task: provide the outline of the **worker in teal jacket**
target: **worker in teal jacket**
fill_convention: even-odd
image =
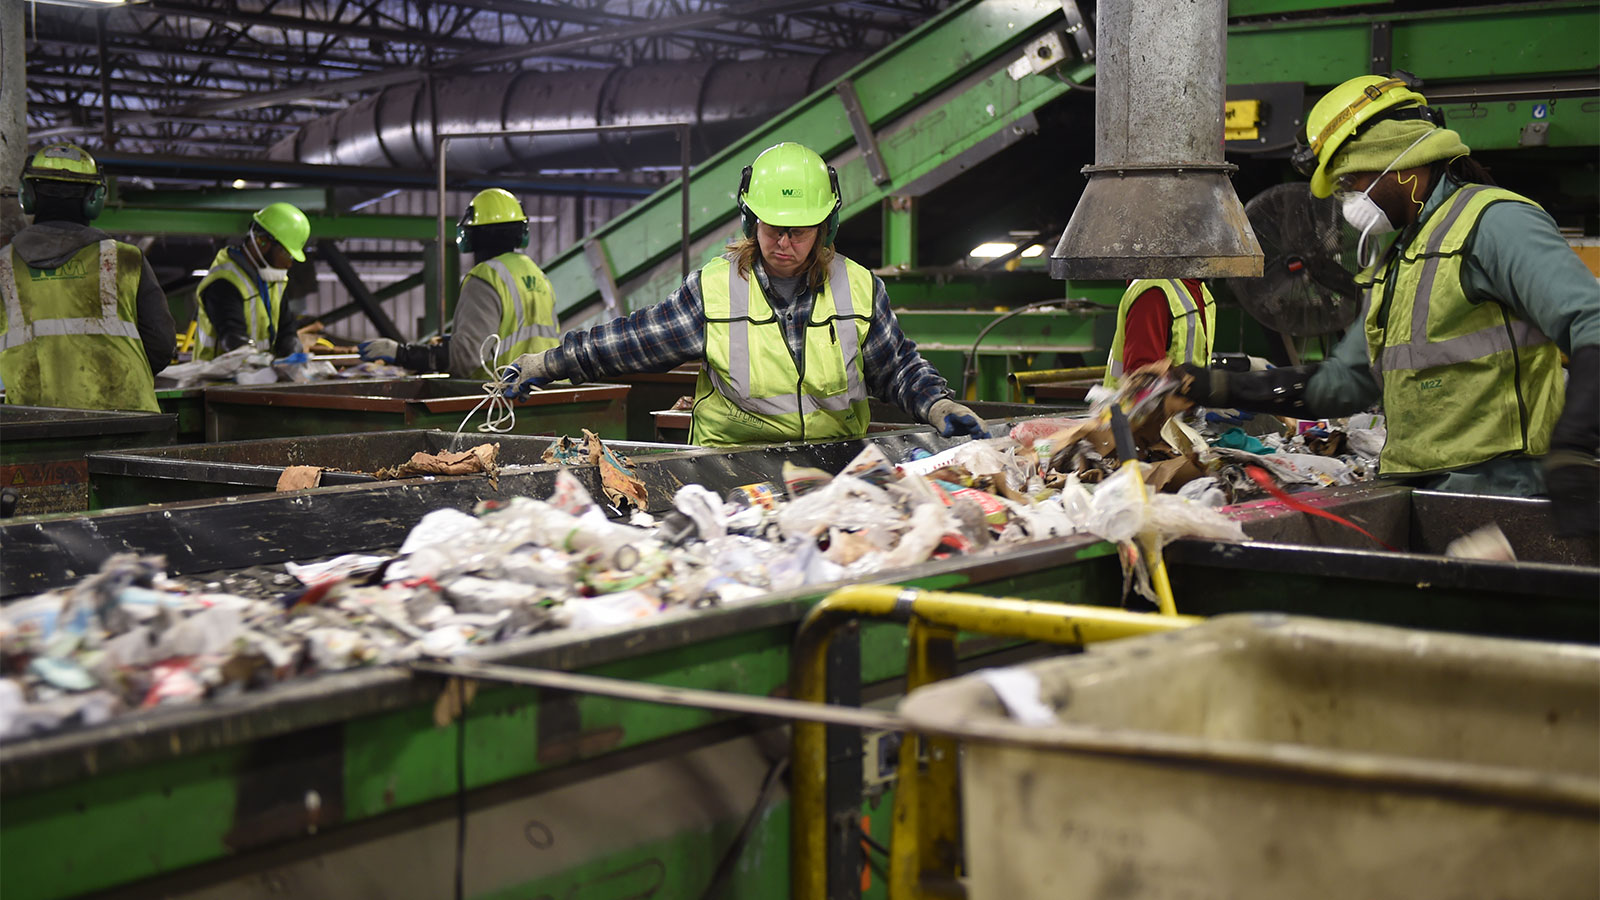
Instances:
[[[1433,489],[1458,492],[1551,497],[1558,534],[1595,534],[1600,522],[1600,286],[1538,204],[1495,185],[1458,136],[1405,78],[1362,76],[1343,83],[1322,98],[1307,117],[1307,144],[1297,155],[1297,164],[1311,176],[1313,194],[1339,198],[1347,221],[1361,232],[1359,284],[1364,287],[1365,317],[1323,363],[1251,373],[1191,370],[1196,377],[1186,393],[1199,403],[1316,418],[1352,414],[1382,400],[1388,430],[1379,473]],[[1399,231],[1387,250],[1378,250],[1378,235]],[[1562,353],[1570,357],[1570,376],[1561,371]]]

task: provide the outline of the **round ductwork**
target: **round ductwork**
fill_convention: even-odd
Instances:
[[[816,57],[791,57],[729,62],[694,62],[555,72],[494,73],[435,80],[433,90],[439,101],[439,131],[444,135],[487,131],[571,129],[602,125],[692,122],[692,157],[702,159],[846,72],[865,57],[864,53],[845,52]],[[312,122],[271,148],[268,158],[311,163],[425,169],[434,167],[434,116],[426,81],[389,87],[337,113]],[[460,170],[633,168],[677,165],[680,152],[672,133],[548,135],[452,141],[449,166]]]

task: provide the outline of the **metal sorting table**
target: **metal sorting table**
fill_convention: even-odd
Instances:
[[[482,383],[468,379],[411,378],[386,381],[355,381],[257,387],[212,386],[205,390],[206,440],[219,441],[418,428],[438,428],[454,431],[471,410],[486,398]],[[625,439],[628,386],[596,384],[545,389],[515,403],[515,434],[579,434],[584,427],[605,438]],[[469,430],[484,421],[487,405],[468,424]]]
[[[239,896],[260,883],[263,869],[312,895],[349,895],[357,884],[387,896],[448,893],[453,847],[458,741],[467,790],[469,896],[565,894],[606,878],[663,896],[695,896],[750,807],[768,761],[747,721],[705,711],[514,687],[483,686],[461,725],[439,728],[432,717],[441,684],[391,668],[325,675],[191,707],[140,712],[89,728],[0,745],[0,891],[10,900],[118,889],[118,896]],[[1589,642],[1600,640],[1600,570],[1552,561],[1514,565],[1283,543],[1318,531],[1301,513],[1263,504],[1244,510],[1246,530],[1276,542],[1257,546],[1205,541],[1175,541],[1166,553],[1180,611],[1203,615],[1267,609],[1459,632]],[[115,551],[164,552],[174,573],[192,573],[396,546],[422,513],[445,506],[468,509],[483,498],[547,494],[556,472],[548,467],[502,475],[497,490],[480,477],[327,487],[296,493],[0,524],[0,594],[11,597],[73,582]],[[672,611],[634,625],[580,632],[553,632],[482,649],[479,659],[764,696],[785,690],[795,623],[834,585],[817,585],[724,608]],[[1061,602],[1120,606],[1122,577],[1114,547],[1075,536],[881,573],[874,581]],[[665,508],[676,485],[695,480],[717,490],[778,477],[784,461],[838,471],[865,443],[847,442],[654,454],[635,460],[657,510]],[[904,670],[904,626],[874,622],[834,641],[839,656],[829,682],[840,703],[889,693]],[[1421,551],[1438,516],[1409,488],[1378,486],[1323,491],[1316,502]],[[755,828],[745,868],[729,887],[737,897],[787,895],[786,810],[780,803]],[[1465,497],[1462,526],[1540,512],[1539,502]],[[873,438],[893,460],[917,446],[936,451],[954,443],[922,429]],[[880,841],[889,826],[884,794],[865,802],[855,793],[832,804],[838,815],[868,816]],[[861,737],[851,733],[830,782],[859,785]],[[973,664],[1018,650],[991,639],[973,638],[960,645]],[[573,471],[598,489],[592,466]]]
[[[1249,900],[1478,896],[1591,897],[1600,879],[1600,658],[1596,648],[1437,634],[1354,623],[1260,614],[1222,617],[1187,629],[1095,645],[1085,653],[1025,664],[1055,722],[1023,725],[1011,719],[991,686],[973,675],[919,688],[901,702],[901,711],[919,731],[960,738],[967,896],[975,900],[1083,900],[1104,897],[1110,885],[1138,884],[1142,894],[1161,896],[1203,885],[1209,894]]]
[[[530,435],[410,429],[398,431],[291,437],[190,445],[90,454],[88,459],[89,501],[91,510],[212,498],[273,491],[286,466],[323,466],[322,486],[374,483],[373,471],[407,462],[413,454],[464,450],[481,443],[498,443],[500,467],[544,465],[543,455],[554,439]],[[682,445],[606,440],[606,446],[627,457],[686,449]]]
[[[89,488],[86,455],[93,451],[172,444],[178,423],[174,415],[158,413],[67,409],[0,404],[0,487],[17,491],[17,516],[87,510]]]

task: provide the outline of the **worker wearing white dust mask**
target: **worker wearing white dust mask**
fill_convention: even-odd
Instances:
[[[104,178],[91,154],[73,144],[58,143],[43,147],[30,158],[21,176],[20,199],[24,212],[34,216],[33,224],[21,229],[0,252],[0,291],[4,296],[4,320],[0,322],[0,374],[8,404],[90,409],[157,411],[153,377],[170,363],[176,344],[173,319],[159,281],[137,247],[116,240],[88,224],[101,213],[107,195]]]
[[[619,374],[665,371],[696,359],[704,362],[694,395],[691,443],[714,446],[857,438],[867,431],[869,393],[895,405],[948,435],[986,435],[984,422],[968,408],[949,398],[945,379],[920,354],[898,325],[881,279],[833,250],[842,202],[836,172],[813,151],[797,143],[780,143],[762,152],[743,172],[737,196],[743,237],[727,246],[726,253],[692,274],[667,300],[584,332],[569,332],[557,349],[517,359],[524,390],[561,378],[588,382]]]
[[[1313,194],[1339,198],[1347,220],[1360,231],[1365,315],[1322,364],[1242,374],[1214,371],[1195,380],[1188,393],[1196,402],[1314,418],[1352,414],[1381,400],[1387,427],[1379,474],[1438,490],[1502,495],[1550,495],[1558,534],[1595,534],[1600,516],[1600,463],[1600,285],[1562,237],[1554,220],[1536,203],[1496,185],[1408,77],[1359,76],[1337,87],[1317,102],[1306,119],[1309,143],[1296,154],[1296,164],[1310,176]],[[1570,357],[1570,379],[1563,379],[1561,354]],[[1387,249],[1379,247],[1379,235],[1397,232]]]
[[[309,220],[301,210],[287,202],[275,202],[252,214],[252,224],[241,243],[220,249],[198,288],[195,360],[207,360],[247,344],[276,357],[285,357],[302,350],[292,325],[292,317],[284,301],[289,265],[305,261],[304,249],[310,234]]]
[[[531,258],[521,252],[529,245],[529,222],[515,196],[503,189],[491,188],[478,192],[457,224],[455,240],[459,251],[473,255],[474,265],[464,276],[455,310],[453,332],[437,342],[402,344],[384,337],[359,344],[362,359],[390,362],[415,371],[430,372],[448,371],[453,377],[486,380],[494,370],[524,354],[535,353],[557,346],[560,334],[553,290],[547,276]],[[492,334],[498,339],[484,344]]]

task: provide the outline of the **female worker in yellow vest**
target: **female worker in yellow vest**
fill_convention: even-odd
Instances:
[[[1168,278],[1164,279],[1136,279],[1129,284],[1119,304],[1115,332],[1108,358],[1104,386],[1115,388],[1124,374],[1165,358],[1175,365],[1187,364],[1205,366],[1209,364],[1214,343],[1215,301],[1208,289],[1197,279]]]
[[[248,343],[279,358],[300,351],[291,315],[284,302],[288,267],[294,262],[305,262],[304,249],[310,233],[309,221],[302,211],[287,202],[274,202],[253,214],[251,226],[241,243],[219,249],[211,268],[197,288],[197,319],[195,359],[204,361]]]
[[[742,174],[738,197],[743,237],[728,246],[726,254],[693,273],[667,300],[587,331],[567,333],[559,347],[517,359],[523,391],[561,377],[588,382],[618,374],[665,371],[688,361],[704,361],[694,398],[691,442],[715,446],[861,437],[867,429],[869,393],[896,405],[947,434],[984,435],[984,423],[969,409],[948,398],[945,381],[901,331],[880,278],[833,251],[841,202],[836,173],[813,151],[796,143],[781,143],[764,151]]]
[[[514,195],[500,188],[490,188],[475,195],[456,227],[457,249],[473,255],[474,264],[463,279],[455,311],[453,332],[438,342],[402,344],[385,337],[360,343],[362,359],[381,360],[422,372],[448,371],[453,377],[487,379],[492,375],[482,364],[485,359],[496,369],[521,355],[557,347],[560,334],[550,282],[535,262],[521,252],[529,243],[529,223]],[[498,345],[485,348],[484,341],[489,335],[498,335]]]
[[[138,249],[88,225],[103,209],[107,187],[94,159],[80,147],[65,143],[46,146],[33,155],[22,172],[20,197],[24,212],[34,216],[34,223],[18,232],[8,247],[0,248],[0,291],[3,295],[4,318],[0,323],[0,373],[7,403],[53,407],[157,411],[153,377],[170,363],[176,345],[174,323],[158,280]]]
[[[1197,371],[1189,395],[1200,403],[1285,413],[1306,418],[1351,414],[1381,399],[1388,436],[1380,455],[1380,473],[1435,489],[1473,493],[1551,496],[1558,534],[1595,534],[1600,518],[1596,454],[1600,444],[1600,287],[1541,207],[1521,196],[1495,186],[1465,145],[1406,78],[1362,76],[1339,85],[1320,100],[1307,116],[1308,145],[1295,155],[1316,196],[1340,198],[1346,220],[1361,232],[1360,257],[1367,313],[1363,325],[1351,330],[1323,364],[1244,374]],[[1382,252],[1372,238],[1399,229],[1396,241]],[[1570,376],[1563,385],[1562,352],[1570,356]]]

